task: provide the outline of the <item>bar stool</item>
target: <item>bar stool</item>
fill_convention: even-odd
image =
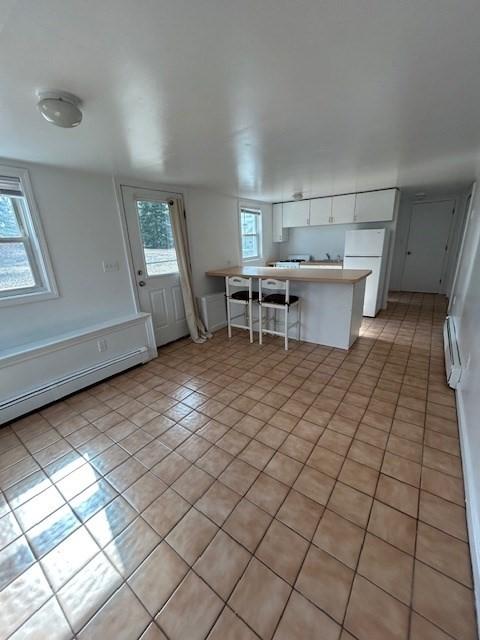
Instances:
[[[288,351],[288,330],[297,326],[297,339],[300,340],[301,303],[299,296],[289,294],[289,280],[282,281],[271,278],[259,279],[259,302],[260,306],[259,321],[259,343],[262,344],[263,333],[285,337],[285,350]],[[278,331],[267,328],[263,328],[263,308],[267,309],[265,320],[268,326],[268,308],[274,309],[274,327],[276,330],[276,310],[284,310],[284,331]],[[289,315],[291,307],[296,307],[296,321],[289,324]],[[275,290],[276,292],[265,295],[264,290]]]
[[[238,276],[225,277],[226,292],[227,314],[228,338],[232,337],[231,327],[248,330],[250,334],[250,343],[253,343],[253,302],[258,300],[259,295],[257,291],[252,291],[252,278],[245,278]],[[234,316],[231,315],[230,304],[237,304],[245,307],[245,312]],[[232,321],[243,316],[244,314],[246,324],[241,325],[233,323]],[[247,287],[247,289],[232,292],[230,287]]]

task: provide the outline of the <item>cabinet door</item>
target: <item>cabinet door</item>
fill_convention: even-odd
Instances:
[[[334,196],[332,199],[332,222],[336,224],[354,223],[355,203],[355,194],[347,194],[349,195]]]
[[[306,200],[301,201],[289,202],[283,203],[283,223],[284,227],[299,227],[308,226],[309,222],[310,205],[310,201]]]
[[[284,242],[288,240],[288,230],[283,227],[283,203],[273,204],[272,215],[272,242]]]
[[[331,222],[332,208],[332,197],[325,197],[327,198],[322,198],[311,200],[310,211],[310,225],[326,225]]]
[[[397,189],[389,189],[380,191],[361,193],[357,194],[356,198],[355,213],[355,222],[384,221],[392,220],[394,214],[396,193]]]

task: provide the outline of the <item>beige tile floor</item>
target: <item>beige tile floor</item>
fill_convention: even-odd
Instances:
[[[278,340],[251,345],[242,331],[229,341],[223,332],[203,346],[183,341],[160,350],[159,358],[0,429],[0,638],[26,639],[177,640],[267,640],[468,640],[477,638],[454,395],[445,385],[441,334],[446,300],[434,296],[395,294],[386,313],[364,323],[361,337],[349,352],[293,342],[287,354]]]

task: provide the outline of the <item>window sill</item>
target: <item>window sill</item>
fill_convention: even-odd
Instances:
[[[22,294],[14,294],[2,297],[0,297],[0,307],[5,307],[28,303],[32,303],[42,301],[54,299],[59,297],[57,290],[39,290],[39,291]]]
[[[242,264],[249,264],[263,262],[263,258],[261,256],[254,258],[242,259]]]

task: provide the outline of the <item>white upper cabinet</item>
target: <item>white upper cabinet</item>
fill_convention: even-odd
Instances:
[[[283,227],[301,227],[308,226],[310,213],[310,200],[300,200],[302,201],[287,202],[283,203]]]
[[[310,225],[326,225],[331,223],[332,209],[332,197],[327,197],[325,198],[320,198],[311,200],[310,207]]]
[[[288,240],[288,229],[283,226],[283,203],[273,204],[272,213],[272,242],[284,242]]]
[[[333,196],[332,201],[332,222],[335,224],[345,224],[354,222],[355,206],[355,194],[347,194],[349,195]]]
[[[344,224],[386,221],[394,220],[398,189],[383,189],[383,190],[317,198],[305,200],[281,203],[273,205],[273,242],[285,242],[288,238],[285,228],[295,227],[318,226],[332,224]]]
[[[388,221],[393,219],[395,207],[396,189],[389,189],[379,191],[359,193],[356,195],[355,216],[354,222]]]

